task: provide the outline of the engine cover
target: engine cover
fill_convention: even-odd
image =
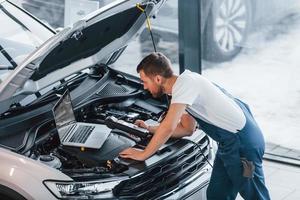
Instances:
[[[85,148],[83,149],[76,147],[63,146],[63,150],[74,156],[79,160],[84,163],[88,166],[96,166],[102,163],[106,163],[107,160],[112,160],[116,157],[118,156],[119,152],[120,152],[125,149],[134,145],[134,142],[126,138],[115,133],[111,132],[105,142],[100,149],[95,149]]]

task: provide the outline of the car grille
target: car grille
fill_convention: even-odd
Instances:
[[[122,182],[114,188],[114,194],[121,199],[155,199],[175,189],[185,182],[188,179],[203,168],[206,164],[206,160],[203,155],[204,154],[207,157],[209,153],[209,140],[207,136],[204,135],[198,143],[202,150],[203,154],[202,154],[199,148],[194,144],[187,144],[187,140],[181,140],[177,141],[182,144],[176,144],[184,146],[176,154],[165,159],[161,162],[150,168],[142,174]]]

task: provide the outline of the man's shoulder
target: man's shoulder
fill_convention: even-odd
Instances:
[[[182,90],[194,91],[195,84],[196,85],[198,85],[199,79],[197,73],[193,72],[191,72],[186,70],[181,74],[179,75],[177,79],[173,88],[173,92],[174,91],[180,90],[182,93]]]
[[[180,74],[178,78],[179,82],[181,81],[188,82],[192,83],[196,81],[200,81],[202,80],[207,81],[201,74],[187,70],[186,70],[181,74]]]

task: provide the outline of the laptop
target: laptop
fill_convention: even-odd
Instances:
[[[105,125],[77,122],[76,122],[69,91],[67,89],[54,106],[52,111],[54,116],[56,126],[61,144],[68,146],[82,147],[98,149],[103,145],[109,135],[112,130]]]

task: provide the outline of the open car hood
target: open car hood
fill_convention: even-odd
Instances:
[[[140,4],[150,17],[160,8],[164,0],[117,0],[107,5],[88,15],[84,18],[76,23],[71,27],[67,27],[48,40],[35,51],[28,56],[0,85],[0,113],[4,112],[9,109],[10,105],[18,102],[30,94],[33,94],[46,87],[70,75],[80,71],[102,61],[103,62],[112,55],[112,53],[126,46],[130,40],[137,36],[144,26],[146,21],[145,14],[135,5]]]

